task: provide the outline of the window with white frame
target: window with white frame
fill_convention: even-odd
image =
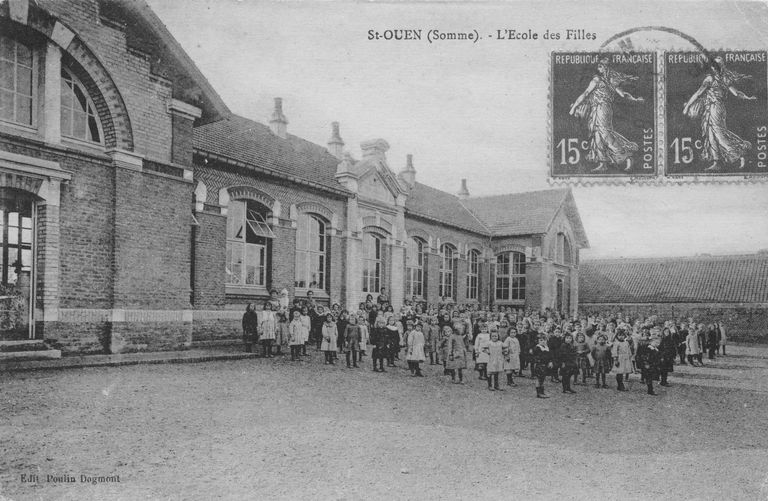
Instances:
[[[66,69],[62,67],[61,74],[61,134],[64,136],[95,143],[101,143],[102,136],[97,112],[83,85]]]
[[[466,297],[469,300],[478,300],[479,264],[480,253],[476,250],[470,250],[468,257],[468,271],[466,279],[467,284]]]
[[[439,285],[438,295],[442,298],[446,297],[455,299],[455,292],[454,281],[456,265],[456,250],[451,244],[442,244],[440,248]]]
[[[33,52],[29,47],[5,36],[0,36],[0,120],[27,126],[33,126]]]
[[[363,292],[376,294],[380,291],[383,268],[383,240],[380,236],[370,233],[363,233],[363,281],[362,288]]]
[[[319,290],[327,290],[329,236],[327,232],[327,225],[324,220],[313,214],[300,214],[297,221],[296,244],[295,287]]]
[[[272,243],[274,235],[270,227],[266,222],[268,215],[268,209],[255,201],[231,200],[228,207],[226,254],[226,283],[233,286],[254,287],[263,287],[267,285]]]
[[[422,299],[424,295],[424,271],[425,265],[424,247],[425,243],[422,239],[412,238],[408,240],[408,246],[406,252],[406,297],[409,298],[415,296]]]
[[[507,300],[525,300],[525,254],[520,252],[505,252],[498,255],[496,261],[496,300],[504,301]]]

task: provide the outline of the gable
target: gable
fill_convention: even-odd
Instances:
[[[382,202],[391,205],[395,204],[395,197],[386,184],[384,177],[377,169],[371,168],[364,174],[358,182],[358,192],[360,196]]]

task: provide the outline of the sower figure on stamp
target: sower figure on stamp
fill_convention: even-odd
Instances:
[[[757,100],[756,96],[749,96],[735,88],[734,84],[751,76],[741,74],[730,70],[726,68],[722,57],[717,56],[710,66],[710,73],[704,80],[699,88],[684,105],[683,113],[691,118],[701,120],[701,134],[704,142],[702,150],[702,158],[714,162],[705,170],[710,171],[717,171],[721,169],[721,162],[732,163],[740,160],[740,168],[745,168],[744,154],[753,147],[749,141],[744,140],[727,128],[725,102],[728,92],[739,99],[748,100]]]
[[[593,172],[607,171],[607,164],[621,164],[627,161],[638,149],[638,144],[627,139],[614,129],[613,121],[614,111],[614,102],[617,96],[632,102],[643,102],[644,98],[634,96],[619,87],[623,82],[638,80],[638,77],[624,74],[610,68],[608,58],[602,58],[597,65],[598,74],[593,77],[588,86],[574,102],[570,109],[569,114],[586,120],[590,135],[587,160],[599,163]],[[629,170],[632,165],[628,162],[625,170]]]

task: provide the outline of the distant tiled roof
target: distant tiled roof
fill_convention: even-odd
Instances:
[[[409,192],[405,204],[406,213],[424,217],[486,235],[490,233],[483,223],[470,212],[456,196],[420,183],[416,182]]]
[[[326,148],[290,134],[284,139],[275,135],[268,126],[236,115],[230,115],[228,118],[194,128],[194,147],[197,152],[209,153],[247,164],[255,169],[268,171],[280,176],[302,180],[323,188],[327,188],[337,192],[347,192],[334,178],[339,160],[328,152]]]
[[[579,301],[583,303],[656,303],[691,302],[768,303],[768,254],[704,257],[591,260],[582,261],[579,268]]]
[[[582,248],[588,245],[570,190],[566,189],[547,190],[482,197],[469,198],[463,201],[464,205],[486,224],[494,235],[505,236],[535,234],[541,234],[547,232],[558,210],[565,205],[568,215],[572,220],[574,230]]]

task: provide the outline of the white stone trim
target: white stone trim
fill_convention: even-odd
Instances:
[[[62,48],[66,50],[69,46],[74,38],[74,33],[68,28],[58,21],[56,21],[55,25],[50,38],[57,44]]]
[[[192,322],[194,314],[192,310],[147,310],[125,309],[95,309],[59,308],[57,318],[44,314],[44,321],[57,321],[65,323],[89,323],[108,322],[117,323],[132,322],[136,323],[155,322]]]
[[[11,19],[16,22],[26,25],[28,24],[29,0],[8,0],[9,7],[9,11]]]
[[[106,152],[112,158],[113,166],[135,171],[142,171],[143,163],[143,156],[126,150],[116,149],[111,149]]]
[[[202,116],[202,110],[197,107],[174,98],[167,100],[167,113],[172,114],[187,118],[193,121]]]
[[[10,170],[34,177],[41,178],[48,178],[53,180],[64,181],[71,180],[72,174],[63,170],[60,166],[58,162],[50,161],[4,151],[0,151],[0,168]]]

